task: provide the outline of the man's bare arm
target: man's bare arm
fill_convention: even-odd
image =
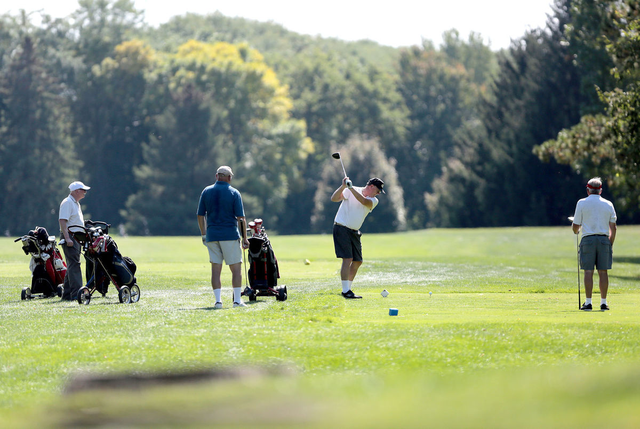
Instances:
[[[370,200],[366,198],[358,191],[356,189],[352,187],[350,190],[359,202],[370,210],[373,208],[373,202]]]
[[[617,224],[615,223],[610,222],[609,225],[610,233],[609,237],[612,247],[613,245],[616,237],[617,229]]]

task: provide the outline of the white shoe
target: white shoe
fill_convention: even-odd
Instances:
[[[234,302],[233,306],[234,308],[237,307],[246,307],[246,304],[244,302],[240,301],[241,302]]]
[[[216,302],[214,306],[215,309],[221,309],[223,308],[223,304],[220,302]]]

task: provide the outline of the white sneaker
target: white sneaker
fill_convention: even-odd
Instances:
[[[246,307],[246,304],[244,302],[240,301],[241,302],[234,302],[233,306],[234,308],[237,307]]]
[[[223,304],[220,302],[216,302],[214,306],[215,309],[221,309],[223,308]]]

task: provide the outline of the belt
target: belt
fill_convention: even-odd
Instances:
[[[358,230],[353,229],[345,225],[335,222],[334,221],[334,225],[335,225],[339,226],[344,227],[352,231],[353,231],[357,232]]]

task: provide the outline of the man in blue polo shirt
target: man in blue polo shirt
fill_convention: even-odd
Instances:
[[[604,311],[610,309],[606,301],[609,283],[608,278],[608,270],[612,268],[612,247],[616,237],[617,227],[616,223],[617,218],[613,203],[601,197],[602,189],[602,181],[598,176],[588,181],[587,188],[588,197],[578,201],[575,212],[572,226],[573,232],[577,235],[582,228],[582,238],[580,244],[580,265],[584,272],[584,280],[586,300],[580,310],[592,311],[592,296],[594,268],[598,270],[601,300],[600,309]]]
[[[211,282],[216,301],[214,308],[222,308],[221,295],[221,274],[223,260],[229,266],[232,273],[232,283],[234,299],[233,307],[246,307],[241,298],[242,274],[242,248],[247,249],[249,245],[246,233],[246,223],[241,195],[239,191],[230,185],[233,175],[231,168],[227,166],[220,166],[217,171],[215,183],[207,187],[202,191],[198,205],[197,216],[203,242],[208,249],[212,269]]]

